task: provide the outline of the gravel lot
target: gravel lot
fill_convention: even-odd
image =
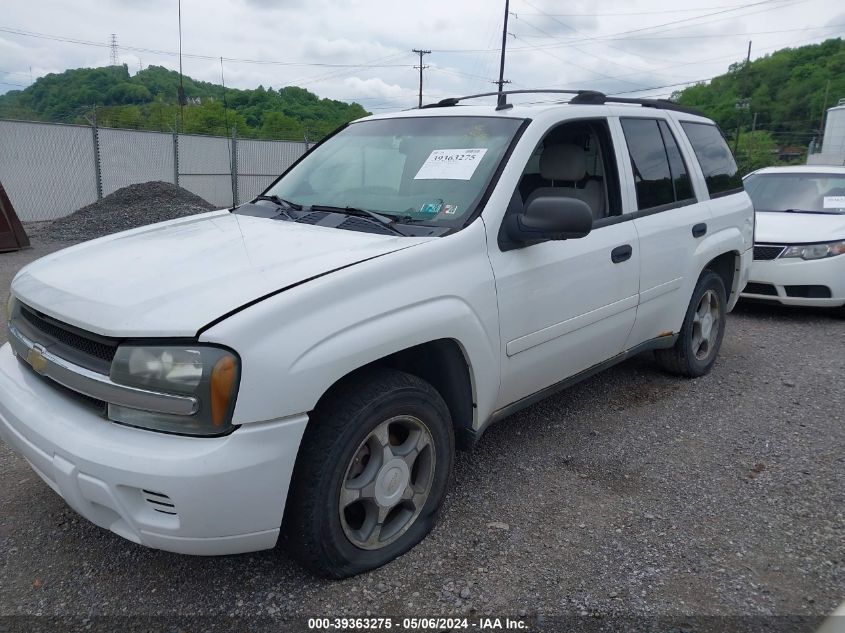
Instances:
[[[136,546],[79,518],[18,457],[0,445],[0,615],[51,615],[69,619],[102,615],[223,615],[273,617],[359,615],[567,615],[659,617],[693,615],[827,615],[845,598],[845,392],[845,323],[822,312],[743,306],[730,317],[721,357],[709,377],[682,381],[659,373],[647,356],[634,359],[512,417],[491,429],[473,454],[459,453],[454,480],[439,526],[418,548],[380,570],[338,583],[316,579],[303,572],[281,551],[208,559],[174,555]],[[29,252],[0,256],[0,294],[4,294],[11,276],[24,263],[58,247],[41,243]]]

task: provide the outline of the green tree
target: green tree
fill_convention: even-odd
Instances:
[[[778,147],[770,132],[759,131],[745,132],[740,135],[736,158],[741,173],[745,174],[758,169],[778,163]]]
[[[302,138],[305,133],[315,141],[340,125],[369,114],[359,105],[321,98],[307,90],[292,86],[277,90],[260,86],[252,90],[225,89],[220,85],[198,81],[162,67],[151,66],[131,76],[125,66],[70,70],[40,78],[29,88],[0,95],[0,117],[83,123],[95,103],[101,125],[167,131],[180,127],[183,113],[178,103],[178,92],[181,81],[189,102],[184,109],[184,131],[202,134],[227,134],[227,127],[235,126],[241,137]]]

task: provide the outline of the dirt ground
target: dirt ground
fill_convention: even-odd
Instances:
[[[0,444],[0,616],[55,616],[74,623],[97,616],[178,616],[194,618],[221,615],[277,619],[350,615],[512,616],[540,626],[560,615],[594,619],[747,616],[758,622],[784,622],[772,616],[825,616],[845,598],[845,322],[820,311],[741,306],[730,318],[721,356],[711,375],[693,381],[660,374],[648,356],[635,358],[493,426],[473,453],[459,453],[454,478],[440,522],[431,535],[410,553],[374,572],[336,583],[312,577],[291,562],[283,549],[238,556],[203,558],[176,555],[137,546],[80,518],[32,472],[25,461]],[[33,250],[0,256],[0,296],[19,267],[57,247],[38,243]]]

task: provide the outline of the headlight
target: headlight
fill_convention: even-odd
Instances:
[[[824,258],[845,254],[845,241],[839,241],[841,242],[790,246],[781,254],[780,258],[801,258],[807,260],[823,259]]]
[[[116,383],[157,392],[194,396],[198,402],[197,412],[184,416],[157,413],[109,404],[108,416],[111,420],[148,429],[190,435],[220,435],[232,430],[231,420],[238,388],[240,370],[239,361],[235,354],[225,349],[207,346],[135,346],[127,345],[118,348],[111,366],[110,379]]]

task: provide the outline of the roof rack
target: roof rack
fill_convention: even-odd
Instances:
[[[590,90],[536,89],[527,89],[481,93],[460,97],[447,98],[421,107],[425,108],[446,107],[454,106],[465,100],[493,96],[502,96],[516,94],[565,94],[574,95],[567,103],[575,105],[602,105],[612,103],[633,104],[657,109],[677,111],[700,116],[705,116],[702,112],[696,109],[680,105],[665,99],[652,99],[617,97]],[[511,108],[513,104],[501,103],[495,108],[499,110]]]

